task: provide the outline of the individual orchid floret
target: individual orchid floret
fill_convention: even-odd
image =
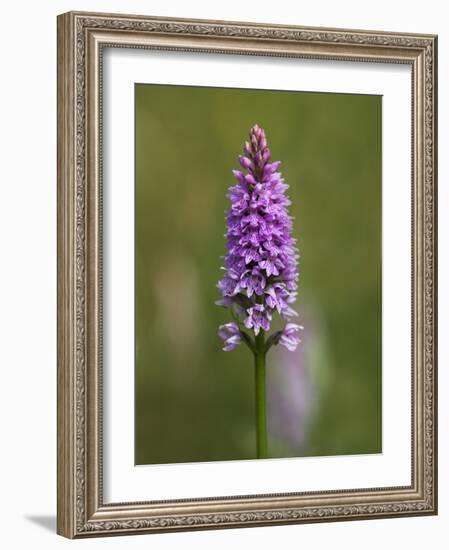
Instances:
[[[241,339],[240,330],[238,326],[235,322],[231,322],[220,326],[218,332],[219,336],[223,339],[224,343],[223,351],[232,351],[241,343]]]
[[[287,324],[281,333],[279,339],[279,344],[284,346],[290,351],[295,351],[298,345],[301,341],[298,334],[304,327],[293,323],[287,323]]]
[[[270,324],[272,317],[270,310],[261,304],[255,304],[254,306],[247,309],[247,316],[244,321],[245,327],[249,329],[253,329],[255,336],[259,334],[260,330],[268,331],[270,327]]]

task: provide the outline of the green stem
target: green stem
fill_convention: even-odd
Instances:
[[[254,355],[255,361],[255,397],[257,445],[257,458],[268,458],[266,416],[266,382],[265,369],[266,365],[265,358],[265,341],[264,332],[261,330],[255,339],[255,351]]]

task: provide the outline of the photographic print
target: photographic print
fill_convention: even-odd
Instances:
[[[382,96],[375,95],[143,84],[135,83],[135,461],[136,465],[317,456],[373,454],[382,452],[381,276]]]
[[[68,12],[58,18],[58,533],[70,538],[430,515],[437,514],[437,245],[435,204],[437,199],[437,35],[78,12]]]

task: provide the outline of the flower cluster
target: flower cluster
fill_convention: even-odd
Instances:
[[[217,304],[232,309],[236,322],[221,326],[219,335],[225,340],[225,351],[234,349],[245,335],[239,328],[240,321],[257,336],[261,330],[266,332],[270,330],[273,315],[276,311],[287,320],[298,314],[290,306],[296,300],[298,275],[297,265],[298,255],[295,240],[291,235],[292,219],[288,213],[289,200],[285,193],[288,188],[279,171],[280,161],[270,162],[270,152],[264,130],[257,125],[250,130],[249,138],[244,147],[244,154],[239,157],[240,164],[244,171],[232,171],[238,183],[231,187],[228,196],[232,204],[226,215],[227,227],[226,235],[227,253],[224,259],[224,275],[217,285],[223,298]],[[301,326],[290,323],[272,339],[272,343],[285,345],[290,350],[295,349],[299,341],[297,332]]]

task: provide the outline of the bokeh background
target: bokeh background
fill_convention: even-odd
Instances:
[[[235,183],[232,174],[250,127],[256,123],[265,128],[274,160],[282,160],[282,172],[289,187],[295,234],[300,251],[300,285],[296,308],[305,327],[302,343],[294,354],[278,347],[270,349],[267,366],[269,443],[271,457],[311,456],[374,453],[381,452],[381,96],[232,89],[137,84],[135,88],[136,155],[135,296],[136,363],[135,368],[135,464],[255,459],[254,376],[251,352],[243,345],[231,354],[222,351],[216,327],[230,320],[228,311],[213,304],[219,297],[216,286],[225,249],[225,211],[229,205],[226,189]]]

